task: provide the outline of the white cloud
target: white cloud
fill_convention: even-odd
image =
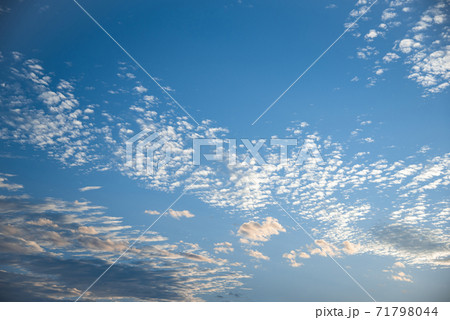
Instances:
[[[360,250],[361,248],[360,244],[354,244],[348,241],[344,241],[343,244],[344,247],[343,250],[346,254],[351,255],[357,254]]]
[[[296,258],[309,259],[310,257],[310,255],[308,253],[300,251],[301,250],[292,250],[288,253],[285,253],[281,256],[284,258],[288,260],[290,265],[293,267],[299,267],[303,265],[303,263],[299,262],[298,262]]]
[[[231,243],[229,242],[222,242],[220,243],[215,243],[214,246],[214,251],[217,253],[226,253],[224,254],[230,253],[234,251],[234,248],[233,248]]]
[[[336,256],[340,256],[340,251],[335,245],[331,244],[326,241],[322,239],[318,239],[320,240],[315,240],[315,244],[319,247],[311,246],[309,246],[309,251],[311,255],[320,255],[325,257],[327,255],[332,257]]]
[[[98,234],[97,230],[93,227],[91,226],[81,226],[78,228],[78,232],[84,234],[89,234],[91,235]]]
[[[300,127],[303,128],[307,127],[310,125],[308,123],[303,121],[303,122],[300,123]]]
[[[374,39],[381,34],[379,33],[381,32],[376,31],[375,29],[371,29],[365,36],[365,39],[370,41]]]
[[[175,211],[177,210],[170,209],[168,212],[168,214],[172,217],[176,219],[179,219],[183,217],[188,218],[192,218],[196,216],[187,210]]]
[[[51,106],[53,105],[57,105],[61,100],[60,96],[56,93],[51,91],[47,91],[42,93],[41,94],[39,97],[44,103]]]
[[[276,218],[268,217],[261,224],[257,222],[253,221],[248,222],[241,225],[238,231],[238,235],[248,240],[255,241],[260,241],[264,242],[269,240],[272,235],[277,235],[281,232],[285,232],[286,231]]]
[[[424,96],[442,92],[450,87],[450,69],[447,56],[449,49],[448,41],[449,35],[448,22],[447,1],[438,1],[430,4],[427,9],[421,12],[418,7],[413,10],[405,6],[413,1],[407,0],[389,1],[389,8],[384,10],[381,17],[382,23],[379,24],[379,30],[371,29],[365,36],[366,41],[372,41],[376,38],[389,32],[393,29],[401,26],[402,16],[406,16],[405,12],[410,12],[407,17],[418,21],[410,27],[410,23],[403,26],[404,36],[394,42],[394,50],[402,53],[406,56],[401,57],[396,53],[389,52],[384,55],[383,62],[388,63],[403,58],[404,65],[411,66],[408,78],[415,81],[424,88]],[[378,50],[368,46],[364,48],[357,48],[356,58],[367,60],[378,54]],[[376,84],[378,76],[387,70],[379,68],[379,61],[375,60],[376,76],[368,76],[368,88]],[[356,14],[367,5],[357,3],[358,9],[353,10],[351,15]],[[402,8],[401,12],[396,8]]]
[[[378,68],[375,72],[376,75],[382,75],[386,69],[380,68]]]
[[[15,51],[13,51],[12,54],[14,60],[19,61],[23,59],[23,54],[19,52]]]
[[[7,181],[9,180],[5,177],[1,177],[0,175],[0,188],[4,188],[10,191],[16,191],[23,188],[23,185],[12,183],[8,183]]]
[[[90,270],[105,270],[116,256],[130,245],[127,239],[134,239],[136,235],[130,226],[124,225],[121,218],[108,216],[99,210],[103,207],[93,205],[88,207],[80,202],[73,203],[51,198],[41,201],[34,199],[31,203],[26,199],[3,199],[1,208],[3,212],[0,216],[0,252],[7,253],[12,259],[2,261],[3,266],[2,277],[4,283],[9,275],[15,280],[7,283],[12,287],[16,285],[25,285],[34,292],[38,292],[40,299],[49,300],[67,298],[75,300],[84,289],[79,283],[92,281],[89,271],[85,276],[79,273],[80,267]],[[179,301],[200,301],[199,296],[230,290],[242,286],[241,280],[248,277],[236,268],[239,264],[216,258],[195,243],[173,242],[153,231],[148,231],[148,237],[141,238],[140,244],[127,252],[128,259],[121,260],[121,268],[127,273],[132,271],[139,274],[136,281],[127,281],[127,290],[122,286],[116,287],[114,282],[108,285],[106,292],[95,291],[89,294],[89,299],[94,300],[116,299],[137,301],[161,299]],[[32,280],[21,278],[17,281],[17,274],[33,274]],[[225,247],[230,247],[230,242],[216,243]],[[255,254],[256,259],[267,259],[264,255]],[[146,283],[145,292],[141,292],[142,283]],[[21,262],[20,269],[16,265],[19,258]],[[54,287],[50,292],[46,291],[48,286]],[[149,289],[156,292],[149,297]],[[64,246],[64,256],[60,253]],[[163,291],[158,291],[161,284]]]
[[[390,20],[397,16],[397,15],[394,9],[390,8],[386,9],[385,9],[382,14],[382,19],[383,21]]]
[[[16,130],[2,139],[19,136],[21,142],[30,141],[53,154],[76,154],[77,150],[67,150],[61,146],[62,153],[55,151],[60,144],[66,146],[65,138],[75,146],[82,145],[85,158],[93,152],[85,140],[72,139],[72,135],[101,135],[103,143],[107,142],[113,152],[107,154],[118,158],[97,170],[113,168],[153,189],[168,191],[179,190],[199,178],[197,184],[189,191],[211,206],[222,208],[232,213],[237,212],[257,216],[272,204],[269,193],[276,195],[293,212],[317,224],[317,235],[330,243],[361,243],[362,252],[390,256],[412,264],[442,265],[447,263],[441,245],[442,235],[433,240],[440,249],[420,248],[408,248],[400,250],[393,245],[395,238],[391,236],[379,246],[376,235],[367,235],[363,221],[377,209],[365,195],[369,192],[376,196],[387,189],[400,196],[391,199],[389,210],[393,211],[392,220],[405,222],[420,221],[434,226],[433,232],[440,229],[445,223],[448,213],[443,207],[446,203],[433,203],[425,199],[412,205],[413,201],[408,195],[428,194],[448,186],[449,174],[441,165],[446,163],[448,156],[443,156],[431,163],[408,159],[395,161],[387,160],[382,157],[371,163],[368,157],[355,159],[345,145],[311,132],[297,123],[287,132],[295,137],[317,142],[326,164],[320,167],[280,166],[273,161],[262,167],[250,164],[225,167],[224,174],[207,167],[194,171],[190,164],[191,142],[185,136],[212,138],[226,134],[226,129],[212,126],[210,122],[204,122],[196,129],[183,118],[150,110],[141,95],[133,95],[133,104],[142,111],[131,110],[137,119],[123,119],[111,113],[111,125],[100,128],[91,122],[82,122],[79,132],[67,124],[78,118],[78,113],[72,115],[75,110],[62,108],[61,115],[65,122],[61,133],[41,131],[48,124],[58,127],[54,114],[34,109],[24,121],[34,124],[26,128],[20,126],[20,121],[16,120]],[[124,157],[123,143],[134,133],[145,128],[160,132],[171,140],[170,147],[176,156],[173,162],[158,167],[154,176],[140,175],[136,172],[122,166]],[[79,212],[83,206],[93,207],[88,203],[68,204],[50,200],[38,207],[28,204],[26,210],[36,209],[36,212],[72,211]],[[248,237],[243,233],[239,235],[244,242],[268,241],[272,233],[248,232]],[[28,81],[46,87],[41,92],[49,91],[49,81],[39,68],[33,67],[40,76],[36,78],[25,72]],[[247,218],[261,229],[266,222],[255,222],[258,218]],[[54,89],[53,92],[61,92],[66,98],[71,93]],[[430,212],[438,212],[432,218]],[[409,168],[415,164],[417,169]]]
[[[101,189],[103,187],[101,186],[84,186],[86,187],[79,188],[79,191],[83,192],[88,191]]]
[[[38,220],[34,221],[28,221],[27,224],[39,226],[46,226],[53,227],[55,228],[59,226],[49,219],[45,218],[39,218]]]
[[[161,213],[155,210],[146,210],[144,211],[146,214],[155,215],[160,215]]]
[[[134,90],[139,93],[144,93],[148,91],[148,89],[141,85],[134,87]]]
[[[361,59],[367,59],[372,56],[378,55],[379,52],[377,51],[375,47],[369,46],[367,46],[363,48],[358,48],[357,55],[358,58]]]
[[[446,5],[444,1],[441,1],[434,5],[424,12],[419,22],[414,26],[412,30],[416,32],[420,32],[428,29],[434,24],[443,24],[447,18],[445,13],[445,9]]]
[[[431,148],[427,145],[423,145],[425,146],[422,146],[420,150],[419,149],[418,153],[427,153]]]
[[[398,268],[405,268],[405,265],[401,262],[395,262],[393,266],[393,267]]]
[[[383,58],[383,60],[385,63],[389,63],[400,58],[401,57],[394,53],[389,52],[391,53],[387,53]]]
[[[391,276],[393,280],[397,281],[408,282],[413,283],[412,278],[411,276],[404,273],[404,272],[400,272],[396,274],[394,274]]]
[[[266,256],[259,251],[255,250],[247,250],[248,255],[259,260],[270,260],[270,258]]]
[[[149,103],[153,103],[152,104],[157,102],[158,99],[155,96],[151,95],[145,95],[143,98],[143,100]]]
[[[297,261],[297,258],[309,259],[311,255],[319,255],[324,257],[328,256],[335,257],[341,257],[344,253],[348,255],[353,255],[361,252],[361,245],[352,243],[346,240],[347,241],[342,242],[342,250],[330,243],[324,240],[315,240],[315,246],[307,245],[310,254],[309,254],[305,252],[300,249],[291,251],[283,254],[283,258],[287,259],[292,267],[299,267],[303,265],[303,263]]]
[[[398,46],[401,52],[402,51],[404,53],[409,53],[414,49],[420,48],[421,46],[421,44],[411,39],[404,39],[399,42]]]
[[[165,213],[168,215],[172,217],[172,218],[179,219],[183,217],[186,218],[192,218],[196,216],[187,210],[184,210],[178,211],[171,209],[170,209]],[[160,215],[161,213],[157,211],[153,210],[145,210],[145,213],[152,215]]]
[[[428,54],[420,53],[415,56],[415,63],[411,70],[409,78],[414,80],[422,86],[426,88],[428,92],[433,93],[441,92],[450,85],[450,45],[442,50],[434,51]]]
[[[293,267],[299,267],[303,265],[303,263],[300,263],[296,261],[296,256],[297,258],[298,254],[296,251],[292,250],[288,253],[285,253],[281,256],[284,258],[288,260],[290,265]]]

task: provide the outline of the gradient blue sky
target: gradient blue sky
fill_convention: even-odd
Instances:
[[[201,123],[199,127],[176,106],[73,1],[25,1],[3,1],[0,7],[0,104],[0,301],[75,300],[184,190],[185,194],[123,258],[82,298],[86,300],[239,301],[371,301],[366,291],[378,301],[449,301],[449,239],[450,127],[449,92],[450,78],[449,1],[379,0],[268,113],[252,126],[255,119],[373,2],[364,0],[325,1],[79,1],[82,6]],[[269,139],[274,136],[317,144],[325,164],[315,167],[259,165],[254,163],[231,166],[216,162],[204,162],[199,168],[189,161],[193,136],[204,138]],[[149,176],[125,167],[125,141],[146,127],[171,140],[176,159]],[[310,238],[272,199],[271,195],[315,240]],[[336,260],[365,290],[361,289],[329,256]],[[261,152],[267,157],[274,151],[266,148]],[[185,190],[197,178],[196,187]]]

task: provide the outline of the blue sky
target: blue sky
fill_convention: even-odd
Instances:
[[[133,241],[169,208],[147,233],[80,299],[93,301],[372,301],[449,301],[449,227],[450,139],[449,118],[450,55],[448,1],[380,0],[253,126],[260,114],[369,7],[372,1],[239,1],[82,1],[78,2],[189,112],[199,126],[155,84],[73,1],[5,1],[0,8],[0,89],[1,93],[0,166],[0,301],[72,301],[78,298]],[[295,139],[300,145],[288,149],[289,155],[297,155],[303,143],[316,145],[324,162],[320,165],[277,162],[275,148],[265,146],[260,150],[267,164],[243,163],[245,148],[238,146],[238,164],[204,160],[200,166],[192,164],[193,138],[269,140],[274,137]],[[171,160],[148,175],[126,165],[125,141],[146,128],[170,141],[161,148],[171,151]]]

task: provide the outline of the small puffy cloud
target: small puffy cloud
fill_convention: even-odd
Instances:
[[[412,30],[416,32],[423,31],[429,28],[434,24],[438,24],[439,25],[444,23],[446,19],[446,15],[445,11],[446,5],[444,2],[440,2],[435,5],[424,12],[421,18],[421,19]]]
[[[357,58],[362,59],[367,59],[372,56],[380,54],[379,53],[377,49],[376,51],[376,48],[371,46],[367,46],[363,48],[358,48],[357,54]]]
[[[384,73],[385,69],[380,68],[376,70],[375,73],[377,75],[382,75]]]
[[[320,240],[315,240],[315,244],[319,247],[314,247],[310,246],[309,249],[311,255],[319,255],[324,256],[324,257],[328,255],[332,257],[335,256],[340,256],[340,252],[338,248],[332,244],[331,244],[324,240],[318,239]]]
[[[407,54],[411,52],[414,48],[420,48],[421,46],[421,44],[411,39],[404,39],[399,42],[398,47],[400,51]]]
[[[422,86],[426,88],[428,92],[433,93],[440,92],[447,88],[450,84],[448,80],[450,76],[450,46],[448,46],[443,50],[439,50],[433,51],[428,54],[424,54],[420,51],[413,56],[415,63],[411,70],[411,72],[408,78],[413,79]]]
[[[384,21],[392,19],[398,15],[395,12],[395,10],[391,8],[387,8],[389,9],[385,9],[382,14],[382,20]]]
[[[259,251],[255,250],[247,250],[248,255],[256,259],[261,260],[270,260],[270,258],[266,256]]]
[[[377,36],[381,33],[375,30],[376,29],[372,29],[365,35],[365,39],[369,41],[371,41],[377,37]]]
[[[277,235],[281,232],[285,232],[286,231],[282,225],[278,221],[278,220],[272,217],[267,217],[263,223],[261,224],[257,222],[253,221],[248,222],[241,225],[238,231],[238,235],[242,237],[244,241],[240,241],[245,243],[245,240],[258,241],[264,242],[269,240],[272,235]]]
[[[143,97],[144,101],[145,101],[149,103],[156,103],[158,99],[155,96],[151,95],[146,95]]]
[[[444,23],[444,22],[446,19],[446,15],[444,14],[441,14],[434,16],[433,20],[436,24],[440,24]]]
[[[293,267],[299,267],[303,265],[303,264],[296,261],[297,254],[296,251],[292,250],[288,253],[285,253],[281,256],[284,258],[288,260],[290,265]]]
[[[382,58],[385,63],[389,63],[400,58],[401,57],[394,53],[388,53]]]
[[[425,146],[422,146],[420,150],[419,149],[418,153],[427,153],[431,148],[427,145],[423,145]]]
[[[324,240],[320,239],[315,241],[315,246],[311,245],[306,246],[309,251],[309,254],[300,250],[292,250],[288,253],[283,253],[283,258],[287,259],[292,267],[298,267],[303,265],[303,263],[298,262],[296,258],[309,259],[313,255],[319,255],[324,257],[328,256],[333,257],[340,257],[344,254],[351,255],[357,254],[361,249],[361,245],[352,243],[349,241],[344,241],[342,244],[342,249],[340,249],[334,245],[329,243]]]
[[[61,97],[56,93],[52,91],[47,91],[40,94],[39,99],[40,99],[47,105],[54,105],[58,104],[61,100]]]
[[[23,58],[23,54],[19,52],[15,51],[14,51],[10,54],[12,54],[14,60],[17,61],[21,60]]]
[[[400,262],[395,262],[393,265],[394,268],[405,268],[405,267],[404,263]]]
[[[101,189],[103,187],[101,186],[88,186],[80,188],[79,187],[79,191],[83,192],[88,191]]]
[[[221,243],[216,243],[215,242],[214,247],[215,245],[214,250],[216,253],[229,253],[234,251],[234,248],[233,248],[231,243],[229,242],[223,242]]]
[[[168,214],[172,217],[176,219],[180,219],[181,217],[190,218],[194,218],[192,217],[196,216],[187,210],[184,210],[178,211],[170,209],[168,212]]]
[[[344,248],[343,249],[344,252],[349,255],[353,255],[359,252],[361,248],[360,244],[354,244],[348,241],[344,241],[343,244]]]
[[[362,140],[367,143],[373,143],[374,141],[374,139],[369,137],[365,138]]]
[[[303,121],[303,122],[300,123],[300,127],[304,128],[310,125],[308,123]]]
[[[359,78],[357,76],[355,76],[349,81],[353,82],[355,82],[359,81]]]
[[[146,210],[144,211],[146,214],[155,215],[160,215],[161,213],[155,210]]]
[[[310,257],[310,255],[305,252],[299,252],[298,255],[298,257],[305,259],[311,258]]]
[[[168,215],[172,217],[172,218],[179,219],[183,217],[188,218],[194,218],[192,217],[196,216],[187,210],[184,210],[178,211],[171,209],[170,209],[165,213]],[[161,213],[157,211],[153,210],[145,210],[145,213],[152,215],[160,215]]]
[[[412,278],[411,276],[406,274],[403,272],[398,272],[400,273],[394,274],[391,276],[393,280],[398,281],[408,282],[413,283]]]
[[[147,92],[148,89],[141,85],[134,87],[134,90],[139,93],[143,93]]]
[[[298,258],[306,259],[310,258],[310,255],[308,253],[300,251],[301,250],[292,250],[288,253],[285,253],[281,256],[284,258],[288,260],[290,265],[293,267],[299,267],[303,265],[304,264],[299,262],[295,259]]]

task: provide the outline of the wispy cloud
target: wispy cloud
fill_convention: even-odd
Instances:
[[[183,210],[177,211],[178,210],[169,209],[166,214],[167,215],[171,217],[179,220],[181,218],[192,218],[196,216],[187,210]],[[153,210],[145,210],[145,213],[152,215],[161,215],[161,213],[157,211]]]
[[[250,249],[251,250],[247,250],[248,255],[258,260],[270,260],[270,258],[259,251],[258,250],[254,250]]]
[[[103,187],[101,186],[86,186],[78,189],[82,192],[88,191],[101,189]]]
[[[4,188],[10,191],[15,191],[19,190],[23,188],[23,185],[12,183],[8,183],[8,179],[0,174],[0,188]]]
[[[3,213],[0,218],[0,253],[2,257],[0,279],[3,288],[8,288],[8,294],[0,294],[0,301],[45,301],[74,300],[92,281],[93,277],[101,273],[110,265],[110,261],[126,248],[135,235],[129,226],[123,224],[121,218],[108,216],[102,207],[80,202],[70,202],[49,198],[45,200],[33,199],[32,204],[26,199],[10,199],[0,202]],[[199,295],[216,293],[242,286],[240,279],[247,277],[244,273],[227,264],[227,260],[216,258],[196,244],[181,241],[173,242],[151,230],[140,244],[128,252],[130,258],[111,268],[109,275],[115,281],[106,281],[100,286],[95,287],[85,295],[85,300],[138,301],[199,301]],[[226,242],[218,245],[228,246]]]

